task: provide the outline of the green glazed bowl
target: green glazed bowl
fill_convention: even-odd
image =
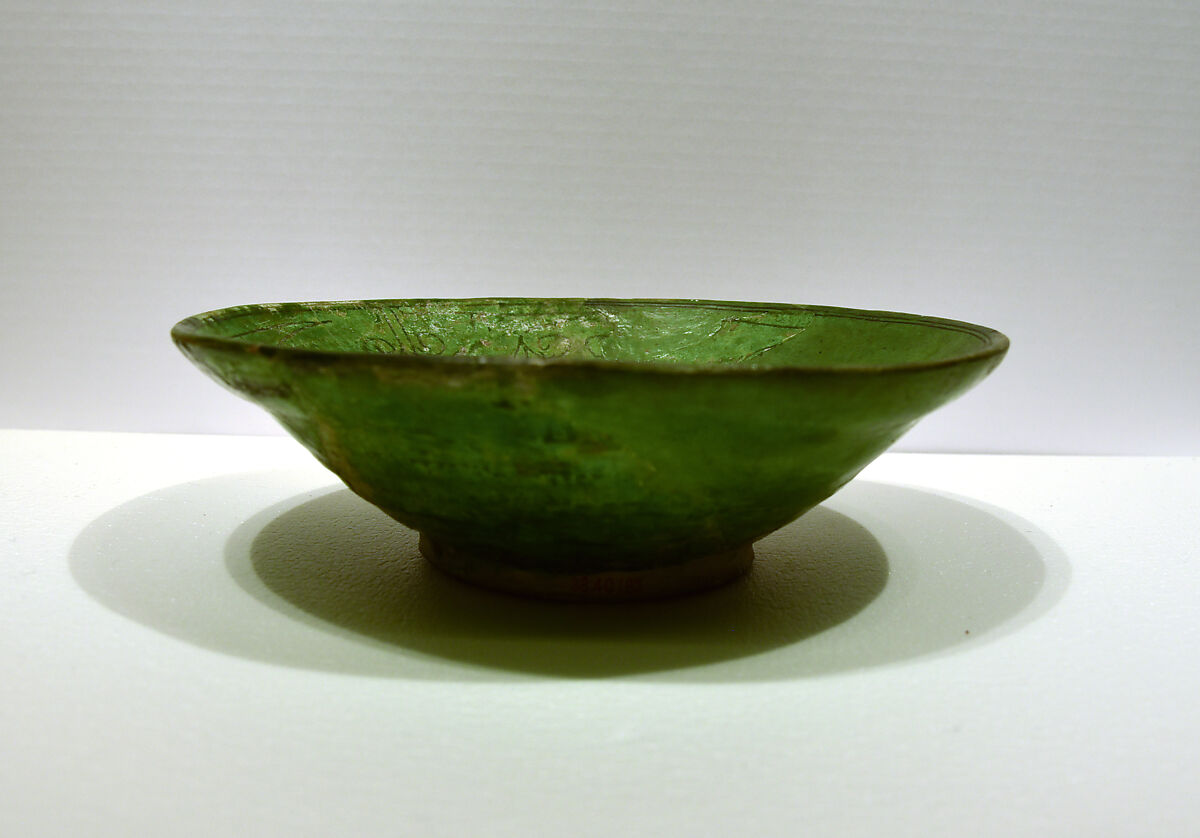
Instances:
[[[187,357],[226,386],[263,407],[355,492],[419,533],[425,558],[463,580],[516,593],[563,599],[631,599],[677,594],[720,585],[749,569],[754,541],[783,526],[836,491],[930,411],[964,392],[997,367],[1007,350],[1008,338],[988,328],[938,318],[813,306],[684,300],[510,299],[325,302],[240,306],[188,318],[175,326],[171,336]]]

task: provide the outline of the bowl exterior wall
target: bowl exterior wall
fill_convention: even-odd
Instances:
[[[667,565],[694,557],[736,550],[786,524],[833,493],[930,410],[967,390],[999,363],[998,357],[921,370],[847,374],[794,371],[727,373],[640,371],[564,364],[401,366],[373,363],[370,357],[276,356],[266,348],[180,345],[187,355],[221,382],[263,406],[355,492],[440,544],[496,557],[514,566],[542,573],[562,568],[599,572]]]

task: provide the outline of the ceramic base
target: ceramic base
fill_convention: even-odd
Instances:
[[[517,595],[564,601],[624,601],[663,598],[699,592],[726,584],[748,572],[755,557],[750,544],[728,552],[706,556],[667,566],[635,571],[610,571],[594,573],[551,573],[532,571],[499,563],[492,557],[465,552],[450,546],[437,544],[422,533],[419,544],[421,553],[437,568],[468,583]]]

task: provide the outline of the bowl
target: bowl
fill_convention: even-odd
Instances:
[[[834,493],[930,411],[968,390],[1001,363],[1009,340],[990,328],[934,317],[805,305],[679,300],[494,298],[393,300],[246,305],[197,315],[177,323],[171,337],[188,358],[224,385],[263,407],[353,491],[420,535],[421,552],[432,564],[466,581],[512,593],[568,600],[653,598],[702,590],[731,580],[750,569],[755,541],[790,522]]]

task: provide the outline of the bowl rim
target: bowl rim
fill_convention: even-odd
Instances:
[[[328,364],[363,364],[396,368],[527,368],[583,370],[592,369],[638,373],[737,376],[881,374],[942,369],[994,358],[998,361],[1009,351],[1009,337],[994,329],[965,321],[910,313],[807,304],[675,298],[528,297],[501,296],[497,297],[435,297],[244,304],[211,310],[182,319],[171,330],[171,339],[181,348],[194,347],[234,351],[292,361]],[[207,324],[256,311],[283,313],[291,311],[315,312],[348,307],[361,308],[446,303],[469,305],[519,304],[549,302],[612,306],[658,306],[768,312],[795,311],[830,317],[909,324],[968,334],[980,340],[979,348],[937,360],[887,364],[840,365],[792,364],[774,366],[721,362],[707,363],[501,356],[451,356],[320,349],[264,343],[241,336],[221,336],[203,332]]]

